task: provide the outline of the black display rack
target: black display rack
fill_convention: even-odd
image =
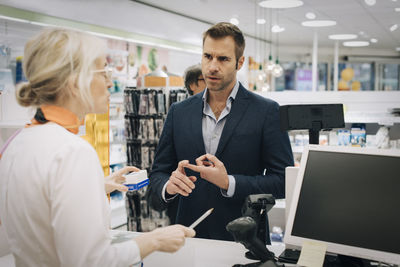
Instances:
[[[125,121],[125,131],[127,146],[127,164],[141,169],[145,169],[150,173],[159,139],[161,135],[167,112],[172,103],[184,100],[189,96],[186,90],[182,89],[141,89],[131,88],[127,87],[124,91]],[[127,191],[126,196],[127,222],[127,230],[140,232],[143,231],[149,231],[157,227],[169,225],[169,221],[165,211],[161,212],[151,209],[145,197],[146,191],[146,187],[136,191]]]

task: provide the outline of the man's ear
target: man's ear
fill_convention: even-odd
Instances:
[[[240,70],[243,65],[245,59],[244,56],[241,56],[237,62],[236,66],[236,70]]]

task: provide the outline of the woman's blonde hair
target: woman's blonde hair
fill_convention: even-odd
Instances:
[[[71,96],[72,86],[78,89],[79,98],[86,107],[93,108],[93,103],[90,85],[96,65],[95,61],[105,54],[106,46],[104,41],[91,35],[76,31],[59,28],[50,28],[43,31],[25,44],[23,68],[28,82],[20,85],[16,93],[18,103],[23,106],[33,106],[37,107],[44,104],[54,104]]]

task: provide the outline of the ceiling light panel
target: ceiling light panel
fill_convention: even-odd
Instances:
[[[390,27],[390,31],[392,31],[392,32],[396,30],[397,30],[398,26],[399,25],[395,24]]]
[[[277,33],[282,32],[286,29],[283,27],[278,26],[280,25],[274,25],[271,27],[271,31],[274,33]]]
[[[301,26],[310,27],[325,27],[332,26],[336,25],[336,21],[330,20],[313,20],[311,21],[305,21],[301,23],[303,25]]]
[[[303,1],[297,0],[268,0],[264,1],[262,1],[258,4],[262,7],[267,8],[292,8],[301,6],[304,4]]]
[[[374,6],[376,4],[376,0],[364,0],[367,5],[370,6]]]
[[[365,41],[346,41],[348,42],[343,42],[343,45],[347,47],[362,47],[369,46],[369,42]]]
[[[334,35],[329,35],[328,38],[332,40],[347,40],[356,39],[357,37],[357,35],[355,34],[332,34]]]
[[[264,19],[257,19],[256,23],[259,24],[265,24],[266,22],[266,20]]]
[[[305,16],[307,19],[312,20],[316,18],[316,15],[312,12],[307,12]]]
[[[231,23],[237,26],[238,24],[239,26],[239,20],[236,18],[232,18],[230,19],[230,23]]]

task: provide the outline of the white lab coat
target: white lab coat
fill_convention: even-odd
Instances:
[[[122,243],[112,244],[109,230],[110,212],[104,188],[104,175],[95,150],[83,139],[69,132],[64,128],[54,123],[47,123],[22,130],[10,144],[4,153],[0,161],[0,219],[6,231],[7,240],[15,259],[16,266],[75,266],[127,266],[140,261],[140,255],[138,247],[134,240]]]

